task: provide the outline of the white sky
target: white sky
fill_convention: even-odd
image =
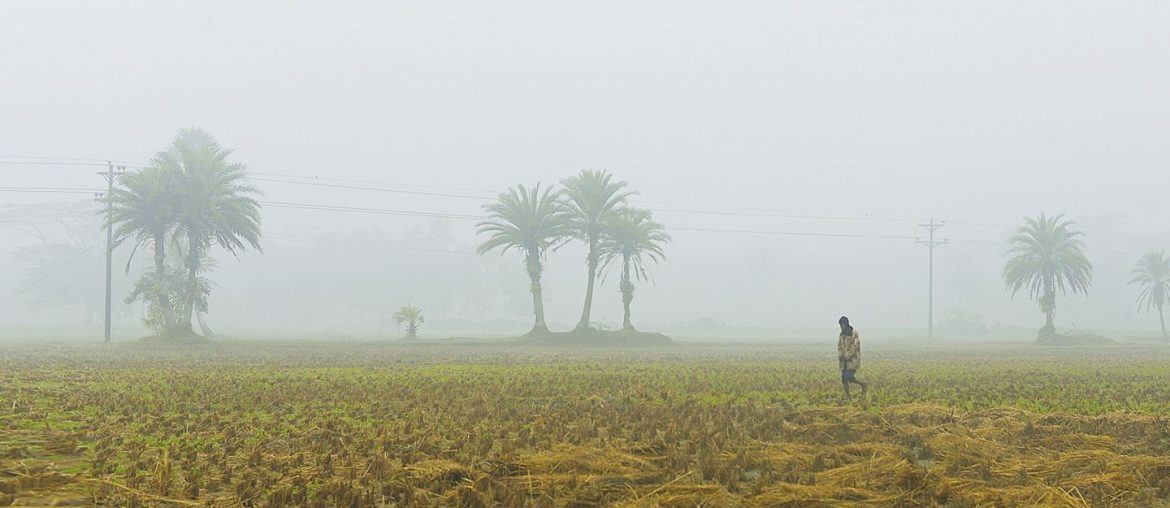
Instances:
[[[72,157],[145,161],[183,126],[204,126],[254,171],[493,191],[521,182],[554,182],[582,168],[609,169],[641,192],[641,203],[657,208],[740,207],[769,211],[947,219],[953,222],[942,234],[957,241],[938,251],[939,310],[955,306],[1008,322],[1028,324],[1039,319],[1032,304],[999,291],[1003,246],[958,240],[999,241],[1004,230],[959,223],[1010,226],[1039,211],[1067,213],[1089,230],[1100,292],[1072,303],[1087,322],[1106,327],[1137,318],[1124,279],[1138,253],[1170,246],[1165,188],[1170,159],[1170,6],[1165,2],[453,2],[143,2],[0,2],[0,160],[7,156]],[[677,231],[668,262],[634,303],[648,322],[670,322],[705,317],[752,324],[812,326],[846,312],[885,326],[918,326],[925,309],[925,250],[908,240],[851,240]],[[667,226],[915,236],[916,222],[813,220],[662,213],[656,215]],[[477,200],[266,184],[267,200],[456,213],[478,213]],[[270,209],[264,215],[270,235],[305,230],[382,228],[396,235],[422,219]],[[4,186],[99,187],[93,168],[0,165]],[[551,273],[553,319],[570,322],[578,309],[583,272],[568,262]],[[60,195],[0,193],[0,203],[63,201]],[[4,262],[0,297],[19,288],[19,268]],[[0,252],[10,252],[32,239],[0,229]],[[458,221],[455,234],[471,245],[473,229]],[[611,301],[599,310],[610,321],[621,320]],[[237,291],[227,279],[220,292]]]

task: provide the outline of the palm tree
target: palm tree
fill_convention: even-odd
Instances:
[[[175,309],[162,307],[157,296],[159,292],[165,292],[167,298],[163,301],[172,305],[183,297],[175,292],[175,284],[166,285],[165,281],[181,279],[185,274],[169,265],[161,278],[153,268],[145,270],[131,287],[128,295],[124,300],[128,305],[138,301],[146,302],[145,313],[143,323],[159,337],[167,338],[172,331],[172,327],[167,322],[168,317],[173,318]]]
[[[237,257],[239,252],[248,247],[260,249],[260,206],[253,196],[261,194],[257,188],[247,183],[247,172],[242,164],[227,161],[232,151],[221,147],[207,131],[196,128],[187,128],[180,131],[168,147],[156,155],[155,161],[158,166],[175,174],[182,191],[176,198],[178,217],[175,237],[185,239],[186,248],[184,264],[186,268],[187,299],[182,303],[176,325],[181,332],[191,332],[193,312],[198,310],[195,287],[204,261],[212,245],[218,245]]]
[[[393,315],[393,319],[400,325],[405,324],[407,327],[407,333],[404,339],[416,339],[418,331],[424,320],[422,309],[409,304],[400,308],[400,310]]]
[[[1042,213],[1039,217],[1025,218],[1025,223],[1009,241],[1011,245],[1008,254],[1013,256],[1005,265],[1003,276],[1007,287],[1013,295],[1026,288],[1030,297],[1036,299],[1046,316],[1046,325],[1041,331],[1041,337],[1054,334],[1054,320],[1057,291],[1065,295],[1069,292],[1086,294],[1092,280],[1092,266],[1084,253],[1083,233],[1070,229],[1075,223],[1065,219],[1063,215],[1049,217]]]
[[[478,234],[490,234],[489,238],[479,246],[478,251],[481,255],[497,248],[504,253],[515,248],[523,254],[525,267],[530,280],[530,290],[532,294],[535,320],[529,335],[548,333],[543,303],[541,281],[545,256],[548,250],[563,241],[567,234],[565,216],[559,204],[559,193],[550,188],[541,192],[538,184],[530,189],[518,185],[499,195],[496,202],[484,206],[490,219],[477,224]]]
[[[139,248],[147,244],[152,245],[154,257],[154,280],[147,286],[153,294],[163,322],[161,337],[172,333],[176,324],[170,287],[173,283],[168,276],[166,261],[166,239],[177,223],[177,215],[174,204],[176,182],[173,174],[154,164],[140,170],[125,174],[109,197],[111,208],[111,221],[115,227],[114,236],[118,245],[129,239],[135,242],[130,257],[131,261]],[[129,260],[126,269],[128,273],[130,265]]]
[[[563,203],[567,216],[569,235],[587,243],[587,266],[588,274],[586,295],[580,320],[575,328],[581,330],[589,327],[591,309],[595,282],[601,254],[599,246],[606,225],[617,211],[634,192],[625,190],[627,183],[613,180],[612,175],[605,171],[583,170],[577,175],[566,179],[562,182],[565,187]]]
[[[1157,309],[1161,326],[1162,337],[1167,339],[1167,333],[1163,310],[1170,292],[1170,259],[1166,255],[1165,251],[1148,253],[1139,260],[1133,271],[1134,278],[1130,281],[1130,285],[1137,284],[1142,286],[1138,299],[1139,310],[1143,308],[1148,312]]]
[[[190,279],[190,270],[191,252],[188,241],[185,237],[175,235],[169,243],[167,251],[167,264],[174,267],[178,275],[175,280],[187,279],[187,285],[181,285],[183,306],[190,303],[193,310],[203,336],[210,338],[215,335],[206,323],[204,316],[208,310],[208,300],[213,284],[207,275],[215,270],[217,263],[215,259],[209,255],[206,249],[195,251],[197,255],[194,265],[197,276],[194,280]],[[180,305],[176,312],[180,312],[185,309]]]
[[[172,328],[168,328],[165,317],[177,313],[183,302],[192,297],[199,309],[206,309],[207,301],[211,286],[210,280],[203,276],[197,277],[195,285],[173,284],[163,285],[165,280],[173,281],[182,280],[186,275],[186,270],[182,264],[182,257],[168,256],[163,278],[159,277],[157,272],[152,269],[145,271],[134,284],[125,302],[145,301],[147,305],[144,323],[160,337],[167,337],[177,332]],[[173,306],[168,309],[160,307],[155,295],[161,290],[167,293],[167,301]],[[196,293],[192,296],[186,293],[193,290]]]
[[[651,212],[647,210],[628,208],[618,209],[607,225],[606,234],[601,245],[603,260],[603,266],[608,268],[612,263],[620,261],[621,265],[620,291],[624,309],[623,330],[634,331],[630,318],[630,307],[634,294],[634,279],[640,282],[650,279],[646,265],[648,261],[659,263],[664,259],[663,245],[671,241],[663,226],[653,221]]]

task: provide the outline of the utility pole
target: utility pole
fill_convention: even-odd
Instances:
[[[104,196],[106,221],[105,229],[107,233],[106,254],[105,297],[104,342],[108,344],[111,340],[112,314],[112,259],[113,245],[112,222],[112,198],[113,186],[116,178],[124,172],[126,166],[120,166],[116,168],[108,161],[107,171],[96,173],[100,176],[104,177],[107,182],[107,191]]]
[[[932,217],[928,223],[918,225],[928,231],[928,240],[916,239],[916,243],[928,246],[929,252],[928,305],[928,339],[933,341],[933,281],[934,251],[937,246],[948,244],[948,239],[935,240],[935,232],[945,226],[945,221],[940,221],[936,222]]]

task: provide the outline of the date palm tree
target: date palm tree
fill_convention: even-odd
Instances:
[[[601,244],[603,267],[608,268],[614,263],[620,263],[621,270],[620,291],[624,308],[623,330],[634,331],[630,318],[630,307],[634,296],[635,286],[634,281],[649,281],[647,262],[660,263],[665,257],[662,246],[672,240],[662,225],[652,220],[651,211],[632,208],[618,209],[607,224],[606,233]]]
[[[204,249],[196,252],[198,255],[196,267],[197,276],[193,282],[190,278],[190,269],[188,264],[191,258],[191,252],[187,239],[176,234],[168,244],[167,257],[167,263],[175,268],[178,274],[177,280],[187,280],[187,284],[175,290],[182,293],[183,306],[187,304],[189,296],[188,292],[192,292],[194,315],[198,323],[203,336],[210,338],[215,335],[206,322],[204,316],[208,311],[208,299],[214,284],[208,276],[217,268],[217,261]],[[182,305],[178,305],[177,313],[183,311]]]
[[[1011,257],[1006,264],[1002,274],[1008,290],[1014,295],[1026,289],[1030,297],[1037,300],[1047,322],[1041,332],[1041,337],[1050,336],[1055,333],[1054,321],[1057,291],[1066,296],[1069,292],[1087,294],[1092,278],[1092,266],[1084,253],[1083,233],[1072,229],[1075,223],[1059,215],[1050,217],[1042,213],[1039,217],[1025,218],[1025,223],[1009,241],[1011,247],[1008,252]]]
[[[589,327],[594,288],[601,255],[600,244],[606,225],[634,192],[626,190],[627,183],[620,181],[614,181],[612,175],[605,171],[582,170],[579,174],[564,180],[563,205],[566,212],[570,236],[587,243],[587,285],[586,294],[581,317],[575,329],[582,330]]]
[[[411,340],[416,339],[419,329],[424,321],[424,317],[422,313],[422,309],[409,304],[400,308],[400,310],[393,315],[393,319],[400,325],[405,324],[407,329],[406,335],[403,339]]]
[[[131,288],[130,294],[126,297],[125,302],[143,301],[147,303],[144,323],[160,337],[178,333],[173,329],[167,329],[164,317],[168,311],[173,315],[177,314],[184,302],[189,298],[195,299],[198,312],[206,310],[208,296],[213,283],[203,274],[197,277],[194,286],[176,283],[160,286],[161,279],[153,269],[144,272]],[[184,251],[172,242],[167,242],[171,245],[167,248],[165,280],[180,281],[186,277],[187,271],[183,264],[185,258]],[[160,308],[154,295],[161,289],[167,291],[169,301],[172,306],[171,310]],[[187,294],[188,290],[195,292],[193,296]]]
[[[1166,255],[1165,251],[1148,253],[1139,260],[1133,271],[1134,278],[1130,281],[1130,285],[1141,285],[1141,291],[1138,297],[1139,310],[1143,309],[1147,312],[1157,309],[1163,338],[1167,338],[1167,333],[1163,310],[1170,292],[1170,259]]]
[[[550,187],[542,192],[539,183],[530,189],[520,184],[499,195],[496,201],[484,206],[489,218],[477,225],[478,233],[490,235],[477,249],[481,255],[499,248],[502,254],[514,249],[521,253],[530,282],[530,289],[533,299],[534,325],[529,335],[548,333],[542,295],[542,282],[543,264],[547,251],[563,242],[567,234],[565,216],[559,202],[560,194]]]
[[[161,168],[174,173],[181,192],[175,198],[178,216],[175,239],[182,238],[186,247],[183,264],[187,270],[185,284],[190,287],[182,293],[188,296],[179,308],[176,325],[180,332],[190,333],[192,327],[192,315],[199,308],[195,289],[204,260],[209,259],[209,250],[217,245],[235,256],[248,247],[260,250],[260,206],[254,197],[260,194],[259,190],[247,182],[247,173],[244,165],[227,160],[232,152],[221,147],[208,131],[196,128],[187,128],[180,131],[168,147],[156,155],[155,162]]]
[[[178,215],[175,205],[176,183],[175,174],[153,163],[141,170],[130,172],[121,177],[120,184],[108,197],[111,208],[111,220],[114,227],[115,243],[119,245],[128,240],[135,242],[130,256],[131,260],[140,247],[151,245],[154,257],[154,278],[147,286],[152,293],[163,323],[160,335],[165,337],[174,331],[176,320],[170,286],[175,282],[170,279],[166,261],[166,249],[167,235],[173,231],[178,221]],[[128,273],[130,265],[129,260],[126,269]]]

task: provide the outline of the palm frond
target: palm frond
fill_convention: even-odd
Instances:
[[[1052,298],[1058,292],[1063,295],[1070,293],[1087,294],[1092,282],[1093,268],[1084,251],[1083,233],[1071,228],[1076,224],[1062,215],[1050,216],[1043,213],[1036,217],[1026,217],[1025,222],[1009,240],[1008,259],[1002,274],[1006,287],[1013,296],[1023,291],[1031,298],[1039,300],[1043,297]]]
[[[1138,309],[1148,312],[1164,307],[1170,294],[1170,259],[1166,255],[1165,251],[1151,252],[1139,259],[1132,272],[1133,278],[1129,284],[1142,286],[1137,299]]]

